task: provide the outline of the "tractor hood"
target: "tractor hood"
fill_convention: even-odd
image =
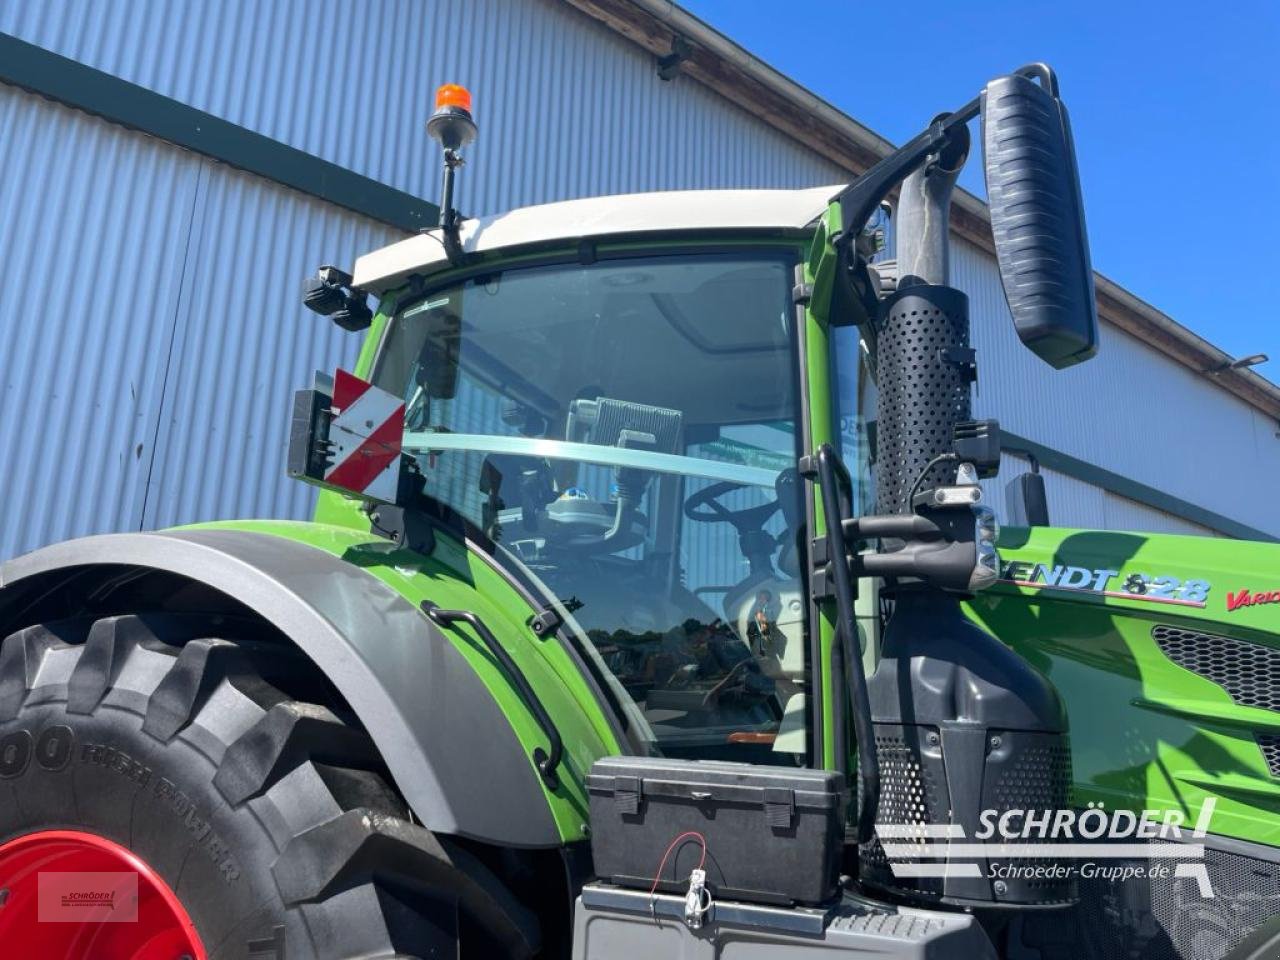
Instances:
[[[1005,529],[999,546],[1003,562],[999,584],[989,593],[994,597],[1016,593],[1045,600],[1126,608],[1152,616],[1169,616],[1214,621],[1267,632],[1280,632],[1280,544],[1187,536],[1039,528]]]
[[[825,211],[832,197],[844,187],[835,185],[799,190],[742,190],[678,191],[596,197],[521,208],[492,217],[464,220],[460,226],[460,239],[465,253],[484,253],[518,247],[571,243],[590,238],[700,232],[722,236],[726,233],[776,231],[781,235],[799,234]],[[428,275],[450,267],[440,230],[430,230],[357,258],[352,276],[355,287],[378,294],[401,285],[410,275]]]
[[[1256,844],[1280,845],[1280,822],[1274,813],[1280,796],[1280,755],[1275,746],[1280,731],[1274,678],[1280,674],[1280,545],[1201,537],[1040,528],[1003,531],[1001,582],[968,601],[969,615],[1050,678],[1068,708],[1076,805],[1103,804],[1109,810],[1176,810],[1191,819],[1212,800],[1211,834]]]

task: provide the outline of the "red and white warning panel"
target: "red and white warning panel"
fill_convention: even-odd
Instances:
[[[403,476],[402,450],[404,402],[399,398],[339,368],[332,379],[331,395],[324,390],[326,379],[317,374],[317,388],[297,392],[290,443],[288,472],[291,476],[378,502],[396,504]]]
[[[333,407],[334,415],[329,432],[332,465],[324,477],[326,483],[385,502],[395,502],[399,483],[405,403],[394,395],[339,369],[334,377]]]

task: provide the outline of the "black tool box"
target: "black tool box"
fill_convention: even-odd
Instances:
[[[596,876],[623,887],[656,888],[669,893],[687,890],[691,871],[702,863],[708,888],[716,898],[778,904],[817,904],[837,895],[844,830],[845,784],[842,774],[828,771],[708,761],[690,761],[643,757],[608,757],[595,762],[588,778],[593,856]]]

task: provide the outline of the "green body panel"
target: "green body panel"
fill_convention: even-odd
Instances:
[[[1151,635],[1154,627],[1162,624],[1280,649],[1280,603],[1259,603],[1228,610],[1228,594],[1280,591],[1280,545],[1198,537],[1035,528],[1006,530],[1001,538],[1002,582],[968,602],[969,614],[1047,675],[1059,691],[1068,709],[1077,804],[1100,801],[1109,809],[1181,809],[1192,821],[1206,798],[1217,797],[1212,833],[1280,846],[1280,780],[1271,775],[1253,734],[1280,730],[1280,712],[1237,705],[1223,687],[1167,658]],[[1171,602],[1129,595],[1124,585],[1137,573],[1149,585],[1159,576]],[[1054,567],[1091,572],[1085,588],[1066,589],[1049,586]],[[1170,588],[1173,581],[1207,583],[1208,590]]]
[[[587,802],[583,779],[595,758],[624,752],[593,694],[568,653],[554,636],[539,640],[527,624],[534,612],[507,580],[455,538],[439,532],[430,557],[394,548],[390,543],[364,530],[355,529],[355,523],[336,524],[261,520],[197,524],[197,528],[242,530],[287,538],[324,551],[359,566],[417,606],[428,599],[442,607],[464,609],[476,613],[502,642],[556,723],[565,745],[559,787],[554,792],[542,787],[564,842],[582,840],[587,834]],[[468,626],[458,625],[442,630],[496,700],[529,757],[536,746],[548,749],[547,740],[515,688]],[[387,637],[387,643],[426,642],[425,630],[422,637]],[[351,502],[344,500],[356,517],[362,516]]]
[[[377,350],[390,317],[395,312],[396,300],[395,296],[388,296],[381,301],[363,341],[353,372],[364,379],[372,369]]]
[[[805,365],[808,395],[805,399],[809,414],[811,452],[824,442],[836,443],[834,400],[831,378],[830,307],[836,267],[836,255],[829,238],[839,229],[839,205],[832,204],[818,226],[809,248],[804,265],[805,283],[811,287],[810,300],[805,312]],[[822,666],[815,665],[816,682],[821,687],[823,764],[824,769],[834,770],[839,768],[835,751],[837,719],[833,711],[835,677],[825,666],[833,662],[833,649],[836,639],[834,602],[821,604],[818,628]],[[814,537],[825,535],[826,523],[822,502],[815,485],[810,485],[810,494],[813,498]]]

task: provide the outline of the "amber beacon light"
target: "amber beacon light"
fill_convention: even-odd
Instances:
[[[446,151],[455,151],[476,139],[477,128],[471,113],[472,96],[466,88],[455,84],[445,84],[436,89],[435,110],[427,125],[428,134],[440,143]]]

